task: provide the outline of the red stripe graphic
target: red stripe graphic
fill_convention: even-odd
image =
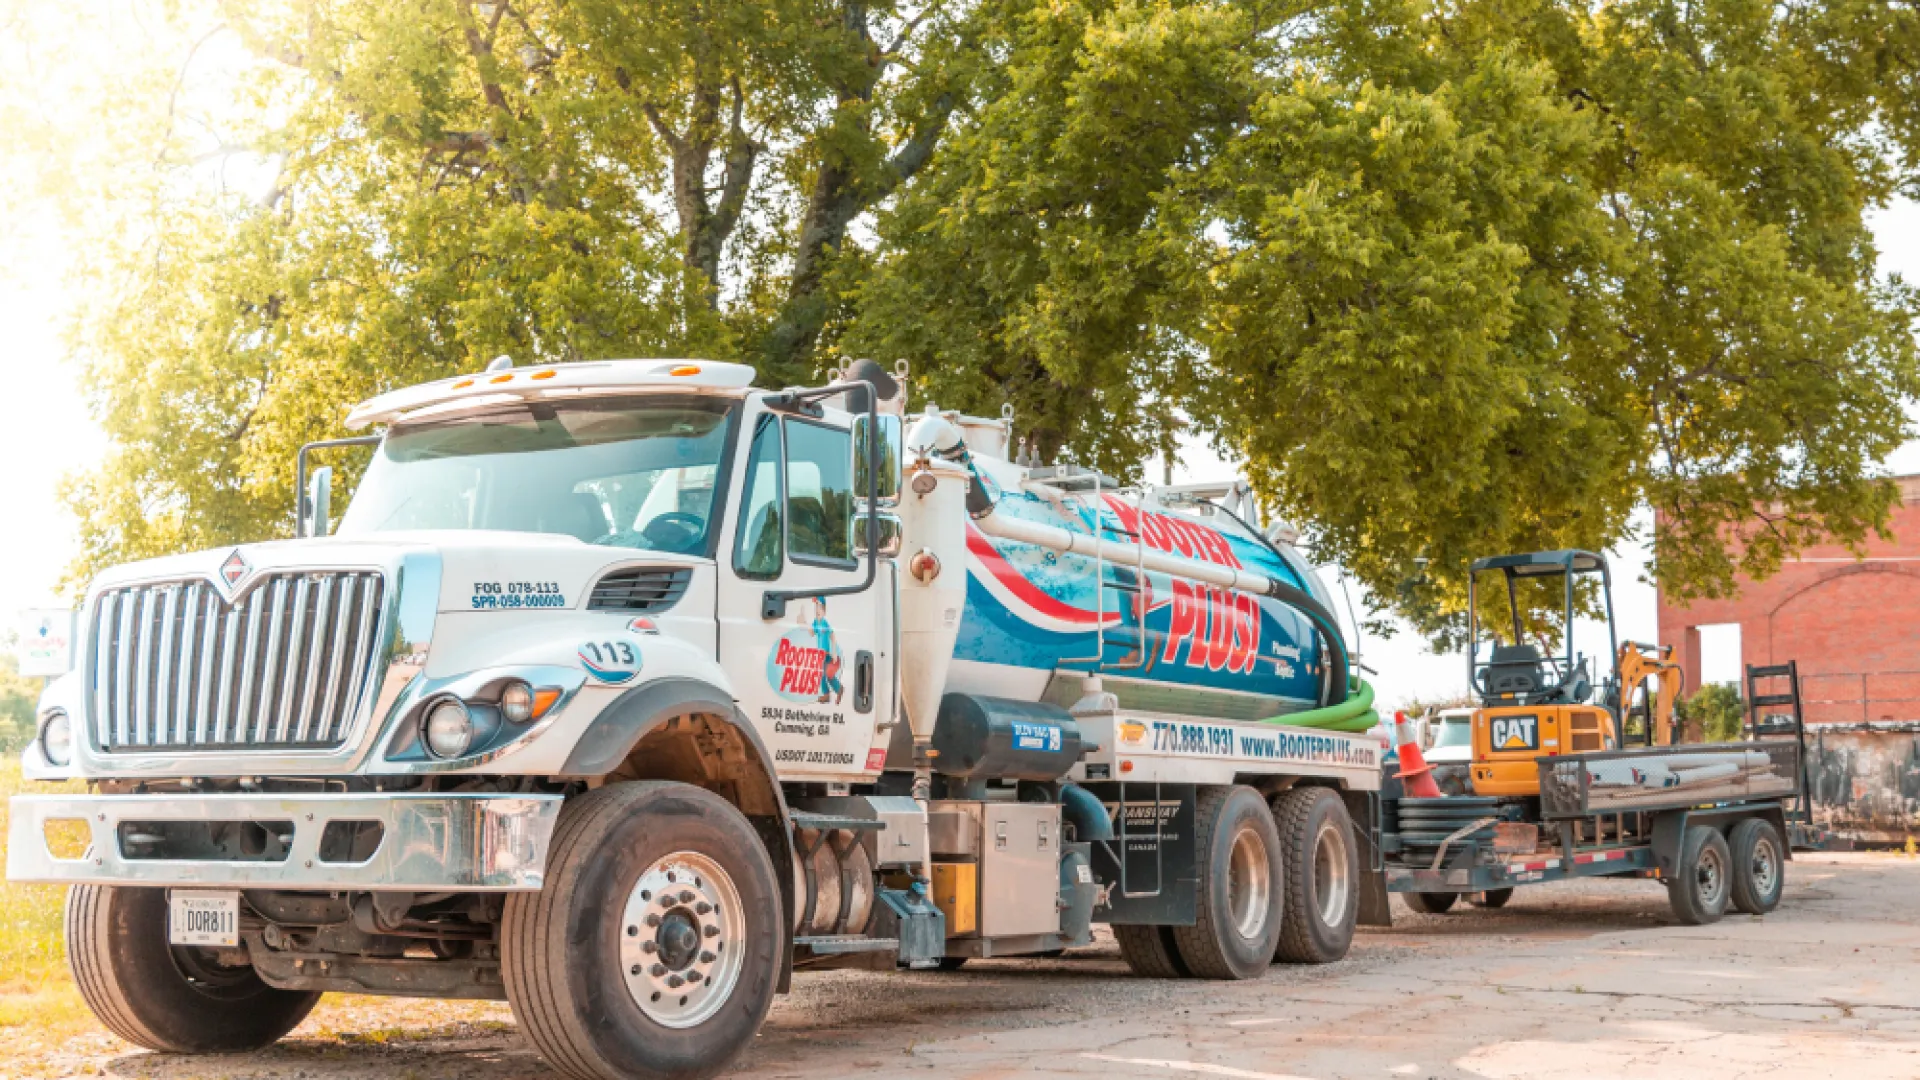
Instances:
[[[990,539],[970,523],[966,529],[969,551],[978,558],[987,572],[1016,598],[1044,616],[1066,622],[1084,624],[1090,628],[1098,624],[1114,625],[1122,619],[1118,611],[1099,614],[1067,605],[1040,589],[1018,572],[998,551]]]

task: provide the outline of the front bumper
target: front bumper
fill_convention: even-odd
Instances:
[[[6,878],[18,882],[147,886],[216,886],[294,890],[439,891],[529,891],[541,888],[548,848],[563,797],[555,795],[372,794],[252,795],[157,795],[23,796],[11,799]],[[128,856],[121,841],[123,822],[291,822],[294,834],[283,859],[271,861],[224,861]],[[330,822],[378,822],[383,829],[373,855],[361,862],[327,862],[320,857],[320,840]],[[46,839],[48,822],[84,822],[92,841],[83,857],[57,858]]]

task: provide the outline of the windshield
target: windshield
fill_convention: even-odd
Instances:
[[[1468,718],[1445,718],[1438,724],[1432,748],[1471,746],[1471,726]]]
[[[373,459],[337,531],[342,535],[429,529],[522,531],[572,536],[588,543],[682,554],[704,554],[730,410],[729,402],[678,397],[522,403],[451,419],[403,425],[391,430]]]

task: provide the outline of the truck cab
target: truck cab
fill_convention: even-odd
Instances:
[[[21,796],[11,807],[9,878],[69,884],[69,948],[95,1014],[130,1042],[167,1051],[241,1050],[272,1043],[328,991],[507,999],[532,1042],[569,1076],[709,1076],[746,1043],[796,969],[838,965],[954,967],[974,957],[1047,952],[1090,942],[1093,922],[1111,922],[1135,971],[1168,976],[1250,977],[1280,958],[1332,960],[1351,940],[1379,777],[1378,745],[1364,736],[1285,723],[1346,699],[1344,646],[1302,562],[1220,507],[1125,502],[1102,481],[1005,462],[978,432],[1007,424],[927,410],[907,429],[905,386],[864,361],[817,388],[756,389],[751,367],[711,361],[651,360],[492,368],[374,397],[345,419],[380,433],[303,449],[365,470],[333,529],[330,464],[301,486],[300,535],[112,567],[88,586],[78,667],[48,687],[27,777],[86,780],[88,794]],[[1092,616],[1054,594],[1091,595]]]

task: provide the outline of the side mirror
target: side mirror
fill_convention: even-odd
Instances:
[[[897,503],[901,487],[903,434],[902,417],[881,413],[873,417],[862,415],[854,419],[854,492],[863,494],[868,491],[869,445],[873,440],[872,433],[876,423],[880,435],[877,446],[879,467],[873,486],[882,510]]]
[[[308,510],[306,520],[301,523],[301,534],[308,537],[327,535],[330,530],[330,496],[332,467],[323,466],[316,469],[310,478],[307,502]]]
[[[866,499],[856,499],[855,550],[857,555],[864,558],[871,554],[887,557],[898,555],[901,548],[903,525],[898,515],[885,505],[886,500],[881,500],[882,506],[872,519],[874,529],[877,534],[876,543],[870,547],[867,541],[866,531],[868,522]]]

